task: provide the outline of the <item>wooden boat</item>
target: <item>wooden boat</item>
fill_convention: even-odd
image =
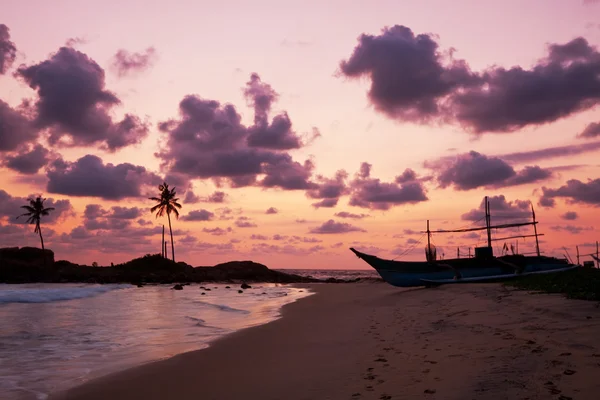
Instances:
[[[538,236],[543,235],[537,233],[535,214],[532,206],[533,221],[529,222],[502,224],[491,226],[490,221],[489,203],[486,195],[485,200],[486,226],[482,227],[451,230],[429,231],[429,221],[427,221],[427,234],[426,261],[399,261],[384,259],[349,248],[353,253],[375,269],[386,282],[394,286],[403,287],[423,286],[428,281],[441,281],[445,283],[459,281],[464,278],[466,282],[480,281],[486,277],[494,277],[491,279],[511,278],[525,274],[558,272],[575,267],[566,260],[540,255]],[[475,258],[460,258],[441,260],[436,260],[436,251],[430,240],[432,233],[448,233],[477,231],[478,230],[487,230],[488,246],[475,248]],[[515,254],[497,257],[493,256],[491,229],[501,229],[529,225],[533,225],[535,235],[521,235],[517,237],[525,237],[536,236],[536,255],[530,256]],[[515,236],[496,239],[501,241]]]

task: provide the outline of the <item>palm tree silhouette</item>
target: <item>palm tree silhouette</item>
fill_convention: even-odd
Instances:
[[[162,217],[166,213],[168,218],[172,249],[172,259],[174,263],[175,260],[173,234],[172,232],[170,214],[173,212],[178,219],[179,213],[177,209],[183,207],[177,202],[179,199],[174,197],[176,196],[175,187],[170,190],[166,182],[158,186],[160,193],[160,197],[154,197],[148,198],[159,203],[150,209],[151,213],[156,211],[156,217]]]
[[[28,199],[29,205],[20,206],[28,212],[17,216],[17,219],[24,216],[28,217],[27,222],[30,224],[35,224],[34,233],[38,233],[40,238],[43,253],[44,264],[46,262],[44,243],[40,225],[42,216],[48,216],[50,211],[56,210],[52,207],[44,208],[44,202],[46,199],[39,196],[34,199]]]

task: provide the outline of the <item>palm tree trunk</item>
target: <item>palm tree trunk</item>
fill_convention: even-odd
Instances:
[[[42,255],[44,266],[46,266],[46,256],[45,251],[43,238],[40,225],[38,222],[37,227],[41,243],[42,251]]]
[[[175,262],[175,258],[174,247],[173,235],[171,226],[170,213],[167,213],[169,225],[170,235],[171,239],[172,251],[172,261]]]

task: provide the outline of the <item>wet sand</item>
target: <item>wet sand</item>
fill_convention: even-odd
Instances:
[[[600,392],[600,310],[598,303],[566,299],[562,296],[533,294],[506,288],[499,284],[454,285],[430,289],[400,289],[381,283],[305,285],[317,293],[283,308],[283,318],[269,324],[240,331],[220,340],[207,349],[180,355],[94,380],[50,399],[319,399],[556,399],[597,400]]]

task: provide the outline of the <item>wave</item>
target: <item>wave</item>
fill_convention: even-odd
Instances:
[[[115,290],[131,287],[132,285],[122,284],[116,285],[88,286],[61,288],[35,288],[13,289],[6,289],[0,290],[0,304],[17,303],[43,303],[79,299],[96,296],[100,294]]]
[[[221,304],[214,304],[202,301],[195,301],[194,303],[200,304],[216,308],[222,311],[231,312],[235,312],[239,313],[248,314],[250,313],[250,311],[239,309],[238,309]]]

